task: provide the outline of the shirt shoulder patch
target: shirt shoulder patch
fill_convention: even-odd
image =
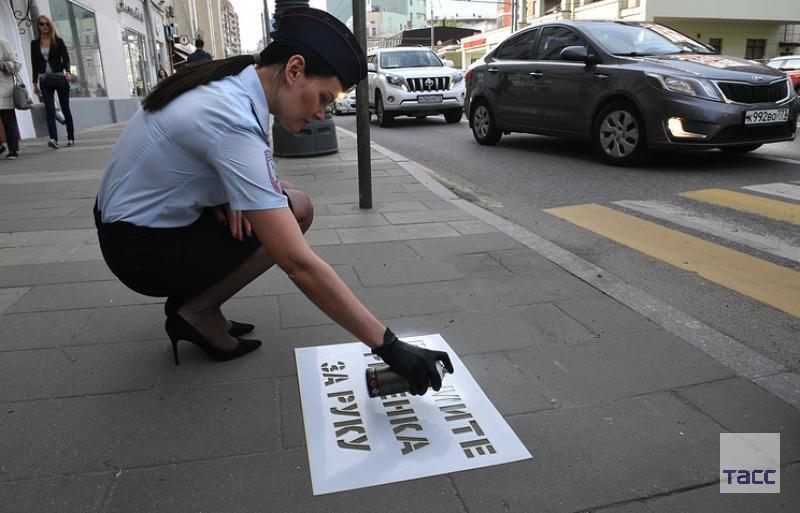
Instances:
[[[267,167],[267,171],[271,182],[274,188],[279,194],[283,194],[282,188],[279,183],[278,177],[275,169],[274,162],[271,150],[265,150],[265,155]]]

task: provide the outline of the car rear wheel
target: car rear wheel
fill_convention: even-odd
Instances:
[[[477,142],[483,145],[493,145],[497,143],[502,136],[502,132],[498,130],[491,110],[487,103],[481,102],[474,106],[470,114],[470,118],[473,134]]]
[[[384,105],[380,93],[376,91],[375,98],[375,105],[376,115],[377,121],[379,126],[384,127],[392,126],[391,125],[395,117],[392,114],[385,112]]]
[[[452,124],[460,122],[462,115],[462,109],[455,109],[444,113],[444,116],[447,123]]]
[[[593,131],[593,141],[595,149],[605,161],[613,165],[628,166],[642,162],[646,156],[646,139],[644,125],[638,112],[634,105],[627,101],[619,100],[611,103],[602,109],[595,119]]]
[[[761,147],[763,144],[752,144],[748,145],[742,145],[721,147],[719,148],[723,151],[731,153],[745,153],[753,151]]]

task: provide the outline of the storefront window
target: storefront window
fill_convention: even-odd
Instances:
[[[123,27],[121,31],[122,39],[123,52],[126,63],[129,88],[130,86],[131,96],[143,96],[147,94],[145,67],[144,39],[143,35],[127,28]]]
[[[74,76],[71,88],[71,95],[78,97],[103,97],[107,96],[105,81],[94,13],[67,0],[50,0],[51,15],[57,31],[66,44],[70,58],[70,71]]]

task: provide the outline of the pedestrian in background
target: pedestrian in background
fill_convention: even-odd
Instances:
[[[158,82],[160,82],[165,79],[169,76],[167,72],[164,68],[160,68],[158,72]]]
[[[50,138],[48,146],[54,149],[59,148],[56,124],[56,111],[54,97],[57,93],[61,110],[65,120],[67,131],[68,146],[74,146],[74,126],[69,104],[70,84],[72,77],[70,71],[70,58],[65,43],[58,35],[52,20],[46,16],[40,15],[36,21],[38,37],[31,42],[31,57],[33,69],[34,92],[45,105],[48,129]]]
[[[0,37],[0,116],[6,137],[9,152],[7,158],[11,160],[16,159],[18,155],[18,144],[19,140],[17,122],[15,113],[14,90],[14,74],[20,70],[21,64],[10,42]],[[0,144],[0,155],[7,149]]]
[[[188,64],[195,62],[207,60],[213,60],[212,55],[207,52],[203,51],[204,45],[204,41],[201,39],[197,39],[195,42],[196,50],[191,54],[187,57],[186,62]]]

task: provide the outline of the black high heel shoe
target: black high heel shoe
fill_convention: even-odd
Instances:
[[[200,333],[190,324],[179,315],[175,314],[167,318],[165,325],[166,331],[171,341],[176,366],[180,365],[177,350],[177,344],[178,340],[185,340],[196,345],[201,349],[214,361],[228,361],[242,356],[256,349],[261,346],[261,340],[240,339],[237,347],[231,350],[225,351],[218,348],[213,345]]]
[[[255,326],[249,323],[243,323],[227,320],[230,325],[228,332],[229,335],[236,338],[249,333],[254,330]],[[168,318],[169,317],[177,315],[177,309],[179,306],[176,301],[172,297],[168,297],[164,305],[164,311]]]

